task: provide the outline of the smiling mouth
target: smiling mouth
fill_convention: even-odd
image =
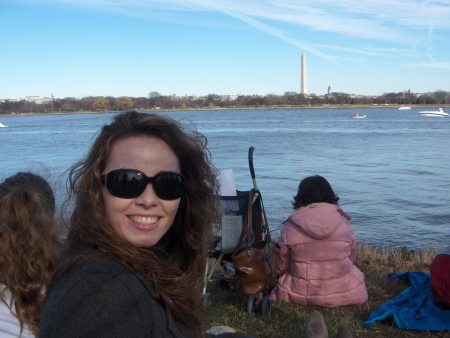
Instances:
[[[129,218],[132,222],[147,225],[156,223],[159,219],[159,217],[151,216],[129,216]]]

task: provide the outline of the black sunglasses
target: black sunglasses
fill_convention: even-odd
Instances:
[[[140,171],[131,169],[118,169],[101,176],[101,182],[113,196],[126,199],[136,198],[143,193],[149,183],[152,184],[155,194],[162,200],[174,200],[180,198],[182,194],[184,186],[184,176],[178,173],[172,172],[161,172],[150,178]]]

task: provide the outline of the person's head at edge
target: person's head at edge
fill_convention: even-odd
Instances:
[[[299,185],[297,194],[294,198],[293,206],[295,210],[301,207],[304,207],[313,203],[328,203],[337,205],[339,200],[338,194],[336,195],[328,181],[323,177],[319,175],[315,175],[304,178]]]
[[[74,207],[70,222],[70,228],[61,263],[56,272],[54,280],[61,276],[69,266],[86,255],[92,254],[115,257],[145,278],[155,289],[175,319],[195,336],[200,336],[201,282],[204,269],[211,226],[218,219],[219,211],[217,175],[211,164],[210,155],[206,147],[207,139],[196,131],[187,132],[175,120],[147,113],[128,112],[118,114],[112,123],[103,127],[86,157],[71,168],[68,182],[70,195],[68,201],[74,199]],[[155,194],[152,184],[148,184],[140,196],[130,199],[124,199],[112,196],[102,183],[102,176],[115,169],[137,169],[152,178],[160,171],[172,171],[184,175],[184,188],[180,199],[164,201]],[[158,208],[158,228],[165,228],[157,235],[150,231],[148,236],[139,236],[135,223],[153,223],[152,215],[145,221],[146,214],[139,215],[139,210]]]
[[[29,172],[19,172],[0,183],[0,283],[4,284],[11,295],[15,313],[20,322],[22,331],[25,323],[36,334],[38,330],[41,311],[43,303],[45,290],[49,281],[57,257],[57,240],[55,232],[55,198],[49,183],[42,177]],[[0,301],[5,301],[1,295]]]

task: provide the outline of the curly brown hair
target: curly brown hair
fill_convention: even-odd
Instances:
[[[0,295],[0,299],[6,303],[3,293],[7,290],[11,293],[11,303],[6,305],[13,309],[20,322],[22,331],[25,323],[31,329],[33,333],[37,334],[39,326],[41,311],[43,304],[45,291],[55,264],[57,253],[57,239],[55,231],[55,200],[53,192],[48,182],[40,176],[27,172],[20,172],[4,180],[0,185],[0,281],[6,287]]]
[[[211,157],[207,147],[207,139],[195,130],[186,131],[177,121],[161,116],[147,113],[127,112],[117,115],[111,124],[105,125],[95,140],[87,156],[71,168],[68,181],[69,198],[66,205],[73,201],[74,208],[70,221],[70,228],[62,260],[54,279],[55,281],[76,262],[89,255],[113,256],[122,263],[135,271],[152,285],[175,319],[194,336],[201,336],[201,324],[202,302],[201,298],[202,280],[207,254],[207,245],[210,238],[211,225],[218,220],[220,210],[217,174],[211,163]],[[101,175],[105,167],[108,155],[114,142],[135,136],[145,136],[156,137],[166,142],[179,160],[181,171],[185,178],[185,186],[178,210],[171,228],[157,244],[150,248],[133,247],[115,231],[106,221],[102,194]]]

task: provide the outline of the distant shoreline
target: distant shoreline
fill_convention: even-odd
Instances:
[[[342,104],[340,105],[331,105],[309,106],[256,106],[234,107],[225,107],[227,108],[219,107],[196,108],[174,109],[136,109],[136,111],[143,112],[154,112],[152,113],[162,112],[195,111],[240,110],[264,110],[271,109],[275,110],[302,109],[334,109],[357,108],[373,108],[388,109],[386,108],[396,109],[403,105],[397,104],[376,104],[378,105],[370,104]],[[77,111],[75,112],[48,112],[44,113],[38,112],[28,112],[20,113],[0,114],[1,117],[29,116],[48,115],[63,115],[86,114],[110,114],[119,113],[122,111]],[[407,105],[412,108],[425,107],[436,107],[449,108],[445,105],[426,104],[420,105],[414,104],[416,105]]]

